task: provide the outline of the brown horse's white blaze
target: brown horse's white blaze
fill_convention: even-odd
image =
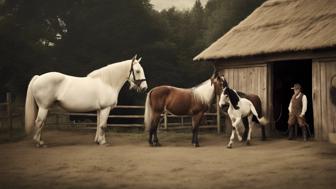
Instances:
[[[175,115],[192,115],[192,133],[193,131],[192,143],[197,147],[199,146],[198,137],[198,130],[201,119],[206,111],[207,111],[214,96],[214,86],[211,81],[211,79],[206,81],[195,87],[187,89],[170,86],[159,86],[152,89],[147,95],[145,107],[145,118],[144,120],[146,129],[149,133],[149,144],[152,146],[160,146],[157,135],[157,128],[160,120],[160,116],[162,112],[167,111]]]

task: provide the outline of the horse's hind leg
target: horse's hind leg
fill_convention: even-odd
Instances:
[[[266,135],[265,126],[260,124],[261,125],[261,129],[262,139],[261,140],[265,141],[266,139]]]
[[[251,123],[252,119],[252,116],[250,116],[248,117],[248,121],[249,129],[248,134],[246,142],[247,145],[250,145],[251,138],[252,128],[252,123],[251,125],[252,121]]]
[[[244,127],[244,132],[242,136],[242,140],[245,141],[247,140],[249,129],[249,122],[248,117],[243,117],[242,120]]]
[[[35,119],[35,124],[36,130],[35,134],[33,138],[36,142],[36,146],[39,147],[43,146],[44,144],[45,143],[41,140],[42,130],[42,129],[45,123],[48,112],[48,110],[43,108],[39,108],[36,120]]]
[[[151,146],[161,146],[158,139],[157,133],[158,125],[160,121],[160,114],[156,113],[154,113],[153,118],[152,124],[150,130],[150,137],[149,142]]]
[[[99,134],[102,132],[100,130],[102,129],[99,127],[100,123],[100,110],[97,110],[97,128],[95,137],[94,141],[98,144],[99,144]]]

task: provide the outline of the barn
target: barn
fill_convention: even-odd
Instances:
[[[262,98],[263,112],[271,121],[266,133],[271,135],[278,131],[285,131],[287,127],[288,112],[287,108],[292,94],[291,88],[294,83],[300,83],[308,99],[308,111],[305,115],[316,140],[328,140],[329,136],[335,135],[336,131],[336,47],[336,0],[269,0],[264,3],[245,19],[195,57],[194,61],[205,61],[214,65],[226,78],[232,88],[250,93],[258,94]]]

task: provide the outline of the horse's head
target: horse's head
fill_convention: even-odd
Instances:
[[[228,87],[224,87],[224,88],[219,101],[219,105],[222,109],[226,106],[225,105],[231,104],[234,108],[235,109],[239,109],[238,103],[240,99],[240,98],[236,91],[235,90]]]
[[[137,59],[136,58],[136,54],[131,61],[131,66],[128,81],[130,85],[130,89],[134,89],[138,91],[143,91],[147,90],[148,87],[147,84],[144,71],[141,65],[140,64],[141,58]]]
[[[219,75],[218,72],[214,71],[216,72],[212,75],[211,80],[211,84],[214,85],[216,95],[220,95],[222,91],[225,87],[228,87],[228,84],[224,76],[223,75]]]
[[[226,91],[227,88],[224,88],[222,91],[221,96],[220,94],[219,106],[222,110],[223,109],[229,105],[230,101],[229,97]]]

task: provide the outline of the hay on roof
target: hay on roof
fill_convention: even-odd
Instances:
[[[194,60],[208,60],[259,55],[264,54],[298,51],[315,49],[332,47],[336,47],[336,0],[272,0],[266,2],[258,8],[249,16],[206,49],[194,58]]]

